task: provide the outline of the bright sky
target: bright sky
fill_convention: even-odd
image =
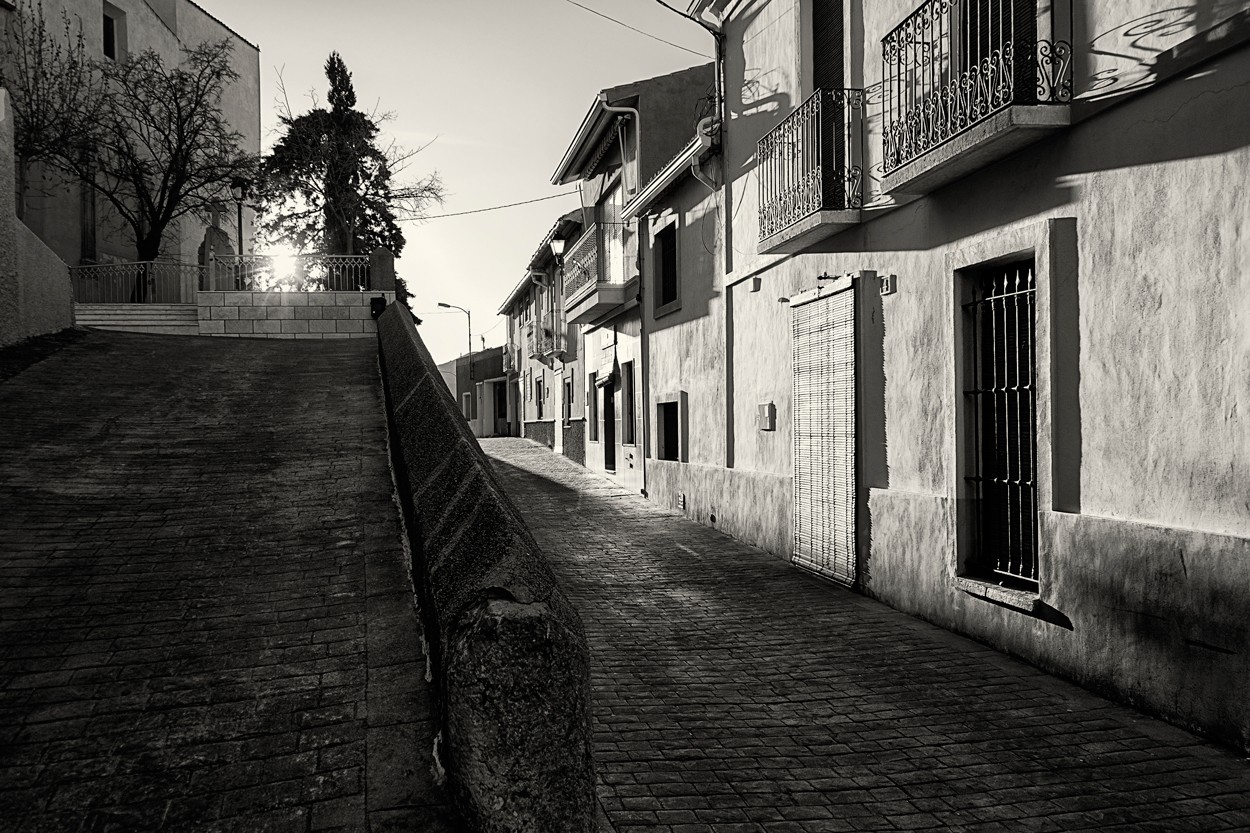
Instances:
[[[396,115],[382,130],[403,146],[415,147],[435,139],[409,169],[416,175],[437,169],[450,195],[444,205],[430,213],[461,212],[560,194],[571,189],[552,186],[549,178],[600,89],[701,64],[711,59],[655,41],[564,0],[366,0],[348,4],[326,0],[195,0],[261,50],[262,125],[266,148],[274,139],[278,71],[282,74],[294,110],[309,109],[308,91],[315,89],[324,103],[327,84],[322,67],[330,51],[339,50],[352,74],[361,109],[377,104]],[[414,294],[413,307],[424,321],[422,335],[437,362],[465,352],[468,342],[463,313],[438,309],[439,300],[471,310],[474,348],[503,344],[506,327],[495,313],[554,220],[579,204],[575,194],[524,206],[404,225],[407,247],[397,266]],[[712,39],[700,26],[660,7],[655,0],[576,0],[582,5],[697,53],[712,55]],[[668,0],[670,5],[684,9],[686,0]]]

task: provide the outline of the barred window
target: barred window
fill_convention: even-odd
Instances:
[[[964,305],[965,325],[966,432],[971,456],[967,479],[972,497],[974,546],[969,571],[1011,586],[1035,588],[1039,577],[1037,534],[1036,469],[1035,303],[1035,273],[1032,259],[968,273],[970,297]]]

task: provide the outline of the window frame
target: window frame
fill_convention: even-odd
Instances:
[[[597,383],[597,371],[590,371],[587,376],[588,384],[587,388],[586,409],[588,426],[587,427],[587,441],[595,443],[599,442],[599,389]]]
[[[1066,343],[1076,339],[1077,277],[1079,267],[1075,218],[1055,218],[989,234],[946,254],[945,267],[948,277],[947,332],[951,334],[947,381],[951,405],[947,410],[947,435],[954,453],[954,465],[947,467],[947,495],[953,509],[951,531],[954,545],[947,548],[947,577],[956,589],[1028,613],[1036,612],[1042,596],[1054,581],[1055,559],[1045,557],[1050,551],[1054,525],[1046,516],[1059,512],[1079,512],[1079,351]],[[1039,560],[1037,590],[1008,588],[985,579],[974,560],[972,519],[965,483],[970,470],[969,415],[963,391],[968,387],[963,350],[967,338],[963,312],[967,274],[980,269],[1031,258],[1035,266],[1034,351],[1036,488]]]
[[[621,430],[622,446],[638,446],[637,437],[637,427],[635,362],[631,360],[621,364],[621,387],[622,395]]]
[[[677,212],[663,214],[652,224],[651,243],[651,261],[653,280],[653,317],[658,318],[681,309],[682,296],[680,231],[681,226]],[[663,291],[664,283],[669,271],[664,265],[663,244],[665,240],[671,240],[672,252],[672,281],[673,297],[667,300]]]

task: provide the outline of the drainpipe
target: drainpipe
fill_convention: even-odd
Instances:
[[[626,106],[615,106],[607,104],[607,96],[605,92],[599,92],[599,102],[605,112],[628,114],[634,116],[635,132],[635,182],[633,188],[626,188],[631,194],[637,192],[640,176],[640,152],[641,122],[640,113],[637,108]]]

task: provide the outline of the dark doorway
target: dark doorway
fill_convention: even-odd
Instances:
[[[508,409],[507,404],[507,387],[505,382],[494,382],[494,425],[493,430],[496,435],[505,436],[509,434],[509,427],[507,417]]]
[[[610,383],[602,387],[603,403],[603,433],[604,467],[608,472],[615,472],[616,467],[615,384]]]

